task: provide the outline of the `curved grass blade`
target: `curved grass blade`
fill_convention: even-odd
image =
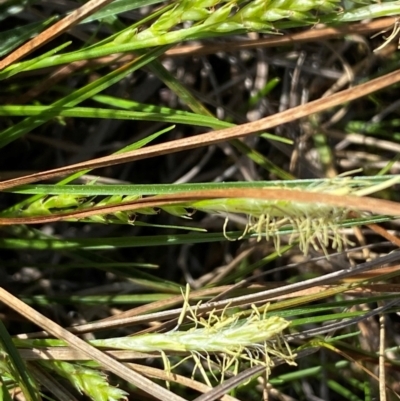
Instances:
[[[37,389],[37,385],[29,372],[18,351],[14,345],[10,336],[1,320],[0,321],[0,345],[5,356],[10,373],[18,383],[27,401],[41,401],[41,398]]]

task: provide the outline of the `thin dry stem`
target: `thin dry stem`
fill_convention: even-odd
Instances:
[[[400,69],[388,74],[322,99],[318,99],[303,105],[298,106],[253,122],[229,128],[193,136],[164,143],[120,154],[103,157],[92,160],[34,174],[19,178],[0,182],[0,190],[11,188],[15,186],[26,184],[61,176],[83,170],[115,165],[157,156],[214,144],[229,140],[247,136],[257,132],[269,129],[343,104],[367,95],[394,84],[400,81]]]
[[[28,42],[18,48],[1,61],[0,62],[0,71],[15,62],[47,43],[81,21],[101,8],[112,2],[114,0],[91,0],[62,19]]]
[[[110,357],[71,333],[38,312],[23,302],[0,287],[0,301],[13,309],[33,323],[41,327],[51,334],[55,337],[63,340],[73,347],[87,354],[91,360],[97,361],[103,368],[112,372],[126,381],[135,385],[147,393],[152,395],[163,401],[185,401],[183,398],[174,394],[132,370],[128,368],[123,364]]]
[[[348,209],[368,211],[372,213],[394,216],[400,216],[400,203],[367,197],[363,197],[361,203],[359,197],[355,196],[342,196],[324,193],[319,193],[288,189],[278,188],[280,189],[270,188],[255,189],[253,188],[239,189],[232,188],[228,189],[202,190],[170,195],[154,196],[140,199],[135,201],[122,203],[117,205],[95,207],[87,210],[78,210],[73,212],[54,214],[49,216],[11,218],[0,218],[0,225],[27,224],[33,224],[53,222],[69,219],[82,219],[89,216],[113,213],[120,211],[129,211],[133,212],[142,208],[148,207],[153,208],[163,206],[180,205],[191,201],[209,199],[242,198],[272,200],[284,200],[293,202],[308,203],[312,204],[319,203]]]

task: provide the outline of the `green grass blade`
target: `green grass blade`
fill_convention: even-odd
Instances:
[[[71,44],[71,42],[66,42],[61,45],[38,57],[38,58],[26,61],[27,62],[14,64],[13,63],[12,70],[10,71],[6,74],[2,75],[2,72],[0,72],[0,80],[6,79],[12,77],[12,76],[17,74],[22,71],[26,68],[28,68],[34,65],[42,60],[49,58],[54,57],[54,55]]]
[[[148,136],[121,149],[115,153],[117,154],[140,148],[146,145],[157,138],[161,135],[165,133],[170,131],[173,127],[168,127]],[[36,201],[44,197],[47,194],[43,192],[39,192],[33,196],[18,203],[4,211],[3,212],[7,213],[19,210],[26,205]],[[55,185],[58,188],[62,188],[67,183],[77,179],[91,171],[92,170],[88,169],[73,174],[63,179]],[[77,187],[79,188],[83,185],[79,185]]]
[[[336,381],[334,380],[328,380],[327,384],[330,389],[334,391],[338,394],[344,399],[350,401],[362,401],[360,398],[356,396],[353,392]]]
[[[0,378],[0,400],[5,401],[13,401],[8,390],[6,385],[5,384],[1,379],[1,375]]]
[[[301,179],[303,180],[271,181],[243,182],[205,183],[188,183],[172,185],[170,184],[145,184],[123,185],[57,185],[45,184],[25,185],[4,190],[6,192],[21,194],[34,194],[53,195],[70,194],[86,196],[105,195],[136,195],[140,196],[173,194],[182,192],[203,190],[239,188],[273,188],[278,187],[291,188],[295,188],[307,190],[307,187],[330,185],[331,179]],[[370,185],[382,183],[398,176],[395,175],[383,175],[381,176],[366,176],[354,177],[353,180],[357,183]],[[144,146],[141,142],[139,147]],[[125,147],[124,150],[129,150]]]
[[[0,148],[15,140],[33,129],[38,127],[57,115],[59,107],[64,106],[72,107],[89,98],[119,81],[127,75],[149,63],[165,52],[166,47],[161,47],[149,52],[135,60],[114,71],[79,89],[52,104],[50,108],[43,113],[37,116],[29,117],[18,123],[0,132]]]
[[[0,343],[1,347],[6,354],[9,360],[10,369],[13,375],[18,382],[18,384],[21,388],[25,398],[28,401],[41,401],[41,398],[38,392],[36,383],[29,372],[18,351],[14,345],[11,338],[2,321],[0,319]]]
[[[192,113],[183,111],[170,109],[163,107],[150,106],[144,105],[142,112],[139,105],[139,111],[120,110],[99,108],[83,107],[64,107],[42,106],[30,106],[6,105],[0,107],[0,116],[38,116],[46,118],[65,117],[94,118],[125,120],[154,121],[167,123],[186,124],[220,129],[232,126],[231,124],[223,122],[213,117],[206,117]]]
[[[43,29],[47,27],[58,18],[53,17],[44,21],[31,23],[20,27],[14,27],[13,29],[5,31],[0,33],[0,56],[3,56],[9,53],[21,44],[30,38],[40,33]]]

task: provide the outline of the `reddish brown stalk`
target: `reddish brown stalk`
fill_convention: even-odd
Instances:
[[[34,38],[17,49],[0,62],[0,71],[15,62],[19,60],[33,51],[47,43],[81,21],[101,8],[112,2],[114,0],[91,0],[67,16],[50,27]]]
[[[0,190],[48,179],[80,171],[86,169],[91,169],[119,164],[147,158],[153,156],[163,155],[218,143],[229,140],[247,136],[253,133],[269,129],[310,115],[345,103],[377,91],[400,81],[400,69],[396,71],[349,89],[344,90],[325,98],[319,99],[303,105],[298,106],[256,121],[234,127],[206,133],[151,146],[144,148],[120,154],[103,157],[87,161],[10,180],[0,182]]]
[[[310,192],[288,189],[273,188],[257,189],[247,188],[245,189],[221,189],[197,191],[193,191],[171,195],[158,196],[154,196],[130,202],[123,203],[115,205],[95,207],[87,210],[79,210],[72,212],[55,214],[48,216],[11,218],[0,218],[0,225],[21,224],[33,224],[53,222],[69,219],[82,219],[90,216],[103,214],[111,214],[120,211],[133,211],[148,207],[157,207],[180,204],[196,200],[211,199],[236,198],[245,198],[269,200],[284,200],[293,202],[316,203],[316,202],[352,210],[363,210],[378,214],[391,215],[400,215],[400,204],[395,202],[367,197],[363,197],[361,202],[360,197],[354,196],[343,196],[321,193]]]
[[[174,57],[193,55],[204,55],[218,53],[216,52],[236,51],[248,49],[276,47],[292,44],[291,45],[313,41],[321,41],[340,37],[345,35],[366,34],[377,31],[385,31],[395,24],[398,18],[394,17],[388,17],[366,22],[350,24],[334,27],[328,27],[318,26],[312,29],[308,29],[302,32],[291,34],[277,35],[265,38],[245,40],[247,41],[226,42],[219,44],[200,44],[180,46],[169,50],[165,53],[165,56]]]
[[[367,22],[348,24],[336,27],[328,27],[318,26],[312,29],[308,29],[302,32],[292,34],[276,35],[272,35],[268,37],[256,39],[248,39],[244,41],[228,41],[221,43],[213,44],[207,43],[180,45],[166,51],[162,57],[176,57],[197,56],[210,54],[214,54],[220,52],[233,52],[243,50],[247,50],[282,46],[290,44],[293,45],[317,40],[320,41],[336,38],[346,35],[363,35],[378,31],[386,31],[395,24],[397,18],[393,17],[387,17]],[[70,63],[69,66],[79,65],[79,67],[85,67],[88,65],[102,65],[114,62],[125,63],[131,61],[137,56],[130,54],[117,54],[86,60],[82,60]]]
[[[391,234],[385,229],[382,227],[376,224],[370,224],[366,226],[368,227],[376,233],[380,235],[384,238],[391,242],[398,247],[400,247],[400,239],[397,237]]]
[[[218,44],[196,44],[180,45],[165,52],[162,58],[168,57],[177,58],[175,57],[195,56],[211,54],[223,51],[226,52],[233,52],[247,49],[276,47],[290,44],[294,45],[315,40],[321,41],[340,37],[346,35],[366,34],[378,31],[386,31],[396,22],[396,18],[392,17],[388,17],[367,22],[348,24],[336,27],[324,27],[318,26],[313,29],[308,29],[302,32],[292,34],[276,35],[269,37],[257,39],[249,39],[245,41],[229,41]],[[107,65],[105,64],[116,63],[120,64],[132,61],[137,56],[133,54],[116,54],[94,59],[82,60],[71,63],[67,66],[62,66],[55,70],[49,77],[20,97],[3,99],[9,104],[16,103],[25,103],[36,97],[50,88],[57,83],[70,76],[71,72],[90,66]],[[50,68],[46,68],[39,71],[44,74]]]

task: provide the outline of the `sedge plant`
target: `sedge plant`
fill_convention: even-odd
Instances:
[[[375,254],[357,250],[368,263],[356,265],[359,254],[351,255],[352,271],[324,278],[313,263],[306,272],[292,255],[299,248],[301,261],[318,254],[326,270],[332,258],[355,245],[354,237],[350,240],[348,227],[355,227],[357,242],[363,243],[363,224],[389,223],[398,217],[397,206],[389,213],[371,215],[362,198],[380,192],[379,196],[397,201],[394,188],[400,177],[387,175],[398,160],[376,159],[382,149],[390,152],[399,139],[397,118],[383,121],[394,109],[383,109],[386,100],[372,94],[368,104],[380,109],[371,121],[361,121],[366,116],[359,112],[358,121],[347,121],[344,129],[370,135],[368,145],[377,147],[373,158],[366,148],[356,156],[367,159],[364,177],[337,176],[326,179],[293,180],[295,173],[255,148],[259,143],[287,151],[294,141],[279,134],[261,133],[253,145],[236,141],[226,154],[231,167],[201,183],[173,184],[149,185],[105,181],[102,173],[83,169],[53,185],[49,183],[9,187],[1,193],[0,246],[7,250],[2,258],[7,284],[20,290],[19,298],[50,310],[55,305],[66,325],[78,322],[66,305],[72,305],[86,320],[99,319],[115,312],[127,324],[150,324],[149,333],[113,333],[121,327],[110,319],[70,328],[78,333],[90,333],[86,341],[105,352],[136,352],[163,359],[159,377],[171,384],[180,372],[192,377],[190,383],[195,390],[210,391],[213,384],[229,384],[227,377],[258,369],[266,374],[264,379],[295,397],[303,398],[301,380],[308,376],[322,382],[328,368],[335,378],[326,383],[331,392],[356,400],[362,386],[351,380],[352,392],[343,391],[341,372],[302,351],[314,351],[321,343],[336,342],[330,349],[345,359],[351,353],[355,358],[337,362],[350,373],[356,359],[376,362],[385,351],[364,353],[352,341],[362,336],[352,325],[359,324],[366,311],[357,309],[360,304],[383,303],[394,297],[391,287],[378,287],[399,274],[389,269],[363,277],[367,267],[372,270]],[[321,25],[335,28],[351,22],[399,15],[398,1],[370,2],[323,0],[242,1],[220,0],[132,1],[116,0],[79,24],[74,34],[86,42],[56,40],[0,72],[6,99],[0,106],[2,167],[11,170],[7,150],[17,146],[22,155],[25,139],[35,141],[37,133],[49,134],[49,126],[61,131],[81,122],[97,134],[94,121],[135,122],[169,125],[165,130],[155,125],[144,139],[121,136],[128,147],[120,147],[120,130],[113,131],[117,140],[104,149],[137,150],[154,140],[167,142],[167,135],[186,135],[181,125],[216,130],[234,126],[236,111],[217,119],[209,112],[196,88],[186,88],[158,59],[174,45],[192,41],[243,39],[248,35],[271,35],[274,41],[301,28],[309,30]],[[49,354],[67,344],[56,339],[43,339],[47,333],[27,333],[2,310],[1,318],[13,322],[6,328],[17,336],[11,341],[6,329],[2,327],[0,357],[0,393],[6,401],[21,390],[25,399],[39,400],[50,395],[64,399],[56,384],[62,376],[77,393],[98,401],[126,399],[139,396],[126,383],[104,372],[95,361],[70,356],[45,359],[40,351],[23,362],[23,356],[44,347]],[[5,57],[26,40],[44,30],[54,19],[35,20],[24,27],[9,27],[10,16],[34,6],[35,2],[8,1],[0,5],[0,20],[8,30],[0,32],[0,54]],[[212,279],[192,277],[187,266],[197,257],[184,258],[188,245],[213,243],[224,243],[226,271],[215,268]],[[139,82],[146,70],[160,79],[180,102],[167,106],[129,99],[132,82]],[[280,77],[268,78],[243,97],[238,113],[271,108],[263,102],[268,96],[276,103]],[[394,21],[376,41],[375,50],[388,52],[380,72],[398,68],[398,55],[392,50],[399,24]],[[262,275],[270,272],[264,267],[282,257],[295,264],[296,272],[272,289]],[[293,199],[246,196],[246,190],[259,188],[312,194],[312,203]],[[337,148],[329,149],[329,124],[324,125],[317,141],[343,162],[352,162],[350,157],[339,156],[352,138],[349,134]],[[229,175],[246,156],[260,179],[237,183],[237,175]],[[330,205],[319,200],[323,195],[359,197],[359,207]],[[216,233],[206,233],[198,224],[200,213],[222,217]],[[184,295],[184,305],[177,311],[170,309],[181,304],[182,273],[198,289]],[[214,89],[209,106],[221,111],[219,83],[209,79]],[[26,169],[48,169],[40,149]],[[138,270],[162,265],[169,254],[168,274]],[[60,285],[51,293],[41,294],[48,275]],[[235,74],[250,61],[245,50],[235,61]],[[48,73],[46,69],[60,68],[35,88],[34,75]],[[158,323],[178,317],[178,327],[156,330]],[[260,398],[259,388],[253,380],[244,399]],[[100,280],[104,276],[126,294],[114,293],[114,287],[101,288]],[[306,342],[320,335],[329,335],[343,329],[343,337]],[[89,269],[90,274],[72,274],[83,279],[70,285],[72,269]],[[321,76],[339,78],[336,69],[321,68]],[[61,294],[64,287],[79,291],[87,278],[89,282],[79,294]],[[282,363],[286,371],[276,379],[273,364]],[[31,286],[28,265],[40,272]],[[376,307],[376,314],[398,311],[393,303],[389,309]],[[240,196],[225,197],[223,192],[233,189],[242,191]],[[74,148],[68,141],[53,142],[54,147]],[[199,171],[210,162],[214,151],[210,146],[210,158],[199,163]],[[181,256],[175,259],[171,245],[181,246]],[[303,354],[308,368],[294,368]],[[359,297],[362,290],[379,293],[373,297]],[[303,58],[299,57],[294,76],[302,71]],[[129,307],[140,303],[139,310],[122,311],[120,306]],[[173,392],[185,393],[181,385],[170,385]],[[153,162],[161,182],[163,168]],[[346,56],[346,45],[334,55]],[[207,191],[219,190],[219,196],[207,196]],[[396,244],[396,237],[386,232],[385,237]],[[55,261],[59,262],[58,270],[48,273]],[[97,335],[96,330],[111,329],[103,336]],[[209,386],[205,389],[196,383],[197,378]],[[104,309],[85,315],[94,306]],[[139,168],[131,180],[140,181]],[[364,386],[366,396],[375,389]],[[231,245],[240,255],[229,254]],[[51,385],[44,379],[55,374]],[[16,261],[7,252],[19,253]],[[202,311],[210,300],[208,315]],[[256,246],[243,251],[243,244]],[[244,388],[233,383],[239,394]],[[126,131],[141,131],[142,125]],[[236,223],[236,233],[227,230]],[[142,235],[144,229],[157,235]],[[184,229],[186,234],[169,234]],[[133,22],[130,15],[141,15]],[[274,176],[278,181],[263,181]],[[231,309],[240,304],[240,312]],[[172,251],[158,252],[158,247]],[[262,257],[252,250],[262,250]],[[189,304],[189,297],[199,303]]]

